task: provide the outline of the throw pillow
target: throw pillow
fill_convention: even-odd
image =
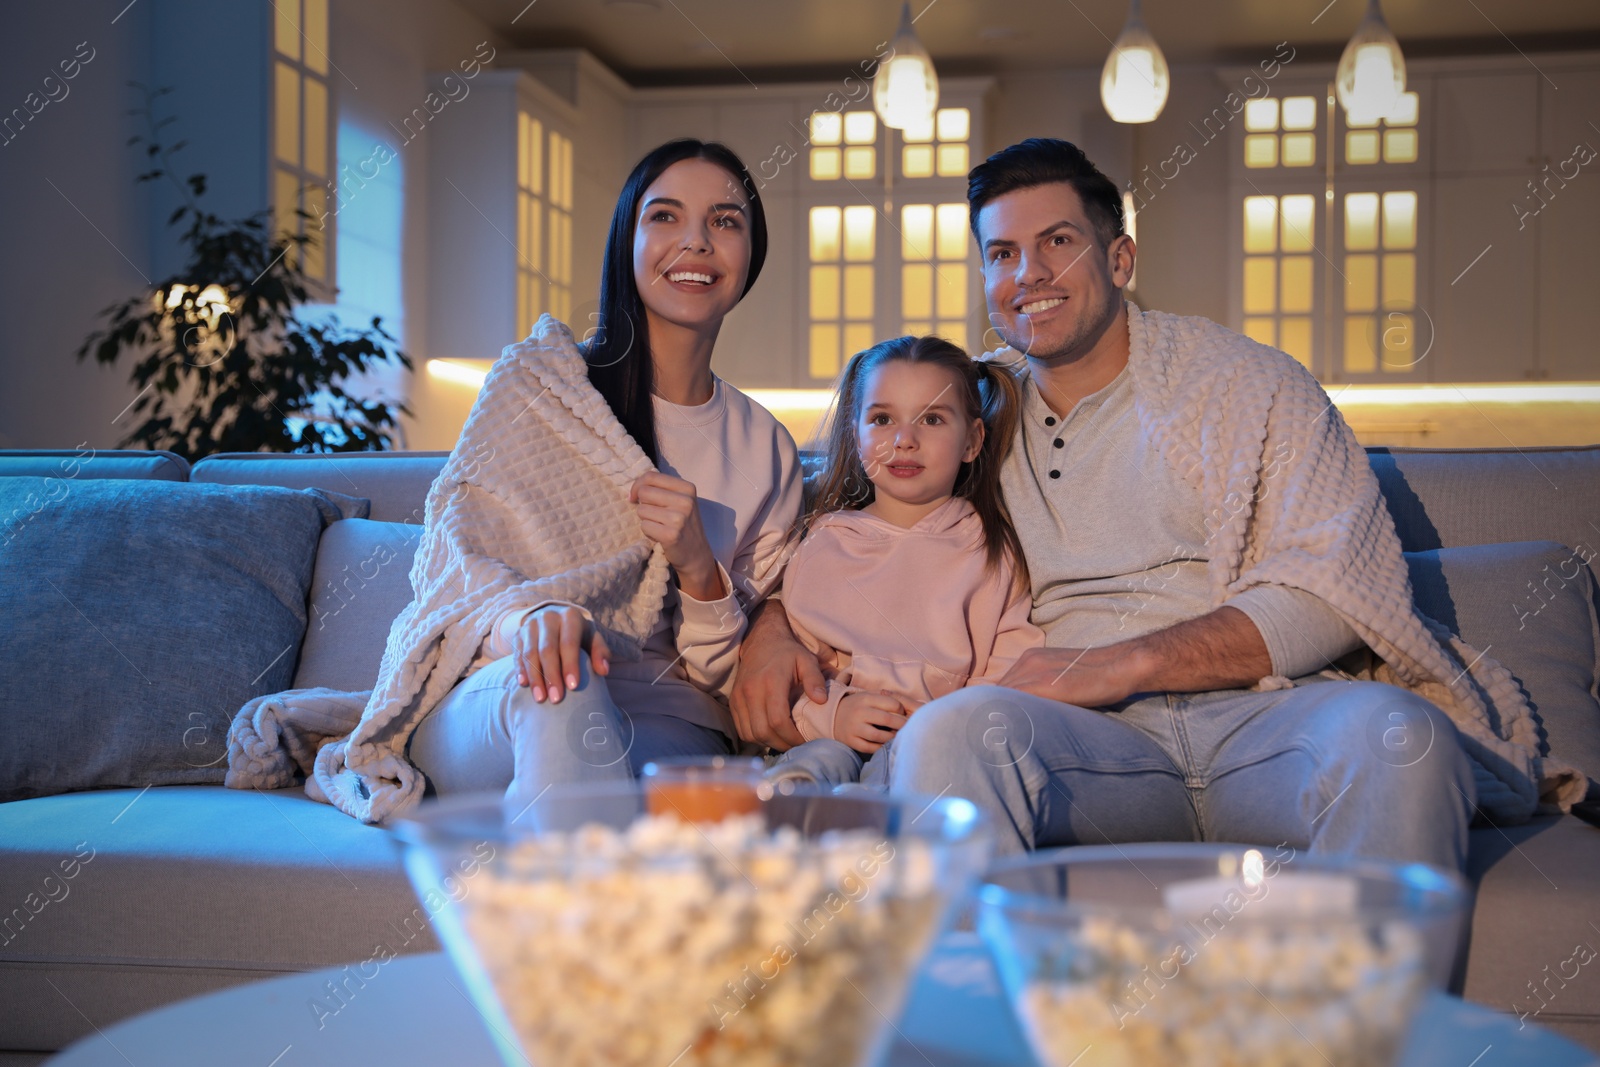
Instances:
[[[355,519],[330,526],[318,546],[311,596],[309,620],[293,688],[324,687],[341,691],[357,691],[375,688],[391,628],[397,616],[414,598],[409,575],[423,529],[423,525]]]
[[[0,479],[0,658],[8,671],[0,696],[0,801],[91,788],[222,782],[226,768],[226,734],[232,715],[252,697],[289,688],[307,621],[307,594],[320,535],[335,520],[368,514],[369,501],[320,490],[136,480],[79,480],[9,477]]]
[[[1600,633],[1587,558],[1592,553],[1551,542],[1518,542],[1437,549],[1405,554],[1418,608],[1509,670],[1518,679],[1544,726],[1549,753],[1572,763],[1592,779],[1600,779],[1600,665],[1596,665]]]

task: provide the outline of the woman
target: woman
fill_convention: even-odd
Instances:
[[[440,795],[490,789],[531,797],[550,783],[625,778],[654,757],[732,753],[738,745],[726,701],[748,613],[780,580],[785,536],[802,507],[798,455],[791,436],[767,411],[712,373],[711,360],[722,321],[754,283],[766,254],[766,225],[760,197],[741,160],[720,144],[681,139],[659,147],[639,162],[625,184],[611,221],[602,280],[598,332],[583,349],[589,380],[654,467],[633,480],[627,495],[645,537],[660,549],[671,571],[663,609],[637,660],[615,659],[590,606],[565,598],[514,608],[496,618],[468,672],[412,731],[407,756]],[[495,447],[516,448],[514,438]]]

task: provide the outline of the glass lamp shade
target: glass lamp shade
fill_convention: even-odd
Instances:
[[[1167,100],[1170,86],[1170,74],[1162,51],[1140,18],[1138,0],[1133,0],[1128,20],[1107,58],[1102,72],[1101,89],[1102,101],[1110,117],[1116,122],[1132,124],[1151,122],[1159,116]]]
[[[1373,125],[1394,110],[1406,88],[1405,63],[1397,40],[1387,26],[1377,0],[1370,0],[1368,11],[1344,50],[1335,75],[1336,95],[1345,112],[1347,124],[1359,126]]]
[[[920,125],[931,126],[939,98],[938,80],[932,60],[914,32],[908,2],[902,6],[901,20],[887,59],[880,63],[874,79],[874,108],[885,126],[902,130]]]

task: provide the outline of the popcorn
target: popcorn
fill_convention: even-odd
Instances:
[[[1067,935],[1067,943],[1037,949],[1040,966],[1018,999],[1018,1012],[1042,1063],[1059,1067],[1118,1067],[1157,1063],[1213,1067],[1313,1064],[1322,1067],[1368,1067],[1394,1063],[1414,1008],[1425,989],[1422,939],[1414,928],[1398,921],[1374,925],[1348,919],[1308,926],[1242,922],[1201,943],[1101,917],[1089,917]]]
[[[518,842],[484,872],[460,906],[464,924],[531,1063],[580,1067],[700,1067],[777,1065],[843,1067],[860,1061],[900,1004],[910,972],[931,939],[944,902],[930,843],[913,838],[890,841],[871,831],[829,831],[808,842],[791,827],[768,831],[760,815],[748,814],[705,825],[646,814],[621,831],[598,824]]]

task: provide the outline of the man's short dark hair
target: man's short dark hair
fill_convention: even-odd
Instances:
[[[967,196],[972,233],[978,237],[978,217],[982,208],[997,198],[1014,191],[1055,183],[1071,185],[1081,200],[1099,243],[1105,247],[1125,232],[1122,196],[1115,184],[1100,171],[1077,146],[1064,140],[1049,138],[1030,138],[996,152],[969,172]]]

